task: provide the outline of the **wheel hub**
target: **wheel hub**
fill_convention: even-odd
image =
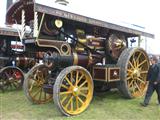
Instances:
[[[9,82],[13,82],[14,80],[13,76],[12,78],[11,76],[9,79]]]
[[[74,96],[78,96],[79,92],[79,91],[78,87],[74,87],[72,91]]]
[[[37,86],[42,87],[42,85],[45,83],[41,80],[40,80],[38,81],[37,82]]]
[[[133,71],[132,78],[136,78],[140,77],[140,70],[138,69],[136,69]]]

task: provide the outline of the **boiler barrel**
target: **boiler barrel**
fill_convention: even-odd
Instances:
[[[90,59],[89,61],[89,56],[87,55],[82,55],[74,53],[73,55],[69,56],[62,56],[58,55],[50,56],[46,56],[44,57],[44,61],[52,62],[55,66],[67,67],[68,66],[75,65],[79,65],[85,67],[89,65]]]

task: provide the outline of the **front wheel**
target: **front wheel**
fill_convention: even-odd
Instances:
[[[57,78],[55,83],[54,86],[54,102],[60,112],[67,116],[76,115],[77,115],[83,112],[89,105],[92,99],[93,95],[93,82],[92,78],[90,74],[85,68],[78,66],[70,66],[61,71]]]
[[[49,84],[49,70],[47,66],[43,64],[38,64],[34,66],[26,75],[23,87],[24,87],[24,91],[27,98],[31,103],[39,104],[46,103],[52,100],[52,94],[46,93],[44,90],[44,86],[45,84]]]

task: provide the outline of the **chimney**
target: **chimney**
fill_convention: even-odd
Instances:
[[[8,8],[12,5],[13,1],[14,0],[7,0],[7,3],[6,10],[8,10]]]

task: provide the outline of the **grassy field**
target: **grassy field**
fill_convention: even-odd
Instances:
[[[139,98],[130,100],[124,99],[118,91],[112,91],[95,95],[92,102],[87,110],[81,114],[77,116],[71,117],[66,117],[61,115],[56,109],[53,103],[53,102],[41,105],[32,105],[25,97],[23,91],[12,91],[10,92],[0,93],[1,107],[0,105],[1,112],[0,116],[0,120],[13,120],[11,119],[18,120],[69,120],[160,120],[160,107],[156,105],[157,100],[156,95],[155,93],[153,96],[151,102],[149,106],[144,108],[139,105],[139,103],[143,101],[143,98]]]

